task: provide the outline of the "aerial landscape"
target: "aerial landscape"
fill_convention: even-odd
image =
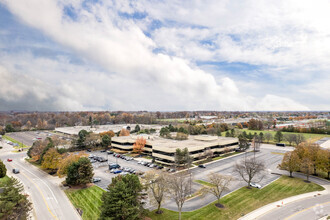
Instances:
[[[66,0],[0,0],[0,220],[139,220],[216,220],[220,219],[261,220],[330,220],[330,51],[329,1],[282,0],[278,1],[176,0]]]

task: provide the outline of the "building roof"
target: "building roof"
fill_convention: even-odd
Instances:
[[[156,136],[148,135],[143,136],[147,141],[146,145],[152,145],[154,149],[168,149],[166,150],[174,152],[177,148],[182,149],[186,148],[190,151],[197,149],[205,148],[217,145],[224,145],[233,143],[238,142],[238,138],[221,137],[205,135],[189,136],[187,140],[178,140],[168,139]],[[134,135],[129,136],[113,137],[112,140],[117,142],[124,143],[134,143],[138,136]]]

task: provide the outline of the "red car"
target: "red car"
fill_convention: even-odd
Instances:
[[[9,162],[13,162],[11,161],[13,160],[8,158],[7,161]]]

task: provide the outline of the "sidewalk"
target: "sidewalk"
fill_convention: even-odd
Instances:
[[[251,212],[244,216],[238,219],[243,220],[247,220],[256,219],[275,209],[279,209],[284,206],[290,203],[309,198],[316,197],[320,195],[330,194],[330,185],[328,184],[322,185],[324,184],[318,184],[325,188],[325,190],[321,191],[317,191],[303,194],[291,197],[281,200],[271,203]],[[317,180],[319,178],[311,177],[310,179],[313,183],[313,179]],[[328,180],[324,180],[325,183]]]

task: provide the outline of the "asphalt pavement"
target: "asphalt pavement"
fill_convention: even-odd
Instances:
[[[44,172],[25,161],[26,152],[18,153],[12,153],[13,147],[7,144],[3,141],[2,143],[3,149],[0,150],[0,159],[3,160],[7,168],[7,174],[20,180],[23,184],[25,192],[29,195],[32,201],[34,210],[33,209],[32,215],[35,219],[46,220],[50,219],[69,220],[81,219],[81,218],[63,191],[60,186],[60,179],[56,177],[53,177]],[[21,172],[18,174],[12,174],[12,168],[18,168]],[[7,161],[8,157],[12,159],[12,163]]]

